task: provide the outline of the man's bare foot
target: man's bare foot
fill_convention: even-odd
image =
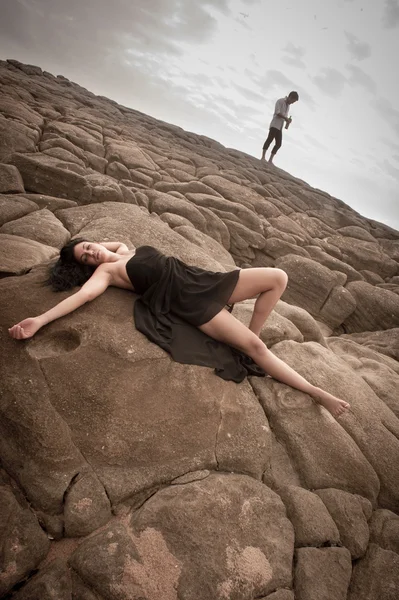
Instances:
[[[340,416],[350,408],[350,404],[344,401],[339,399],[325,391],[318,388],[318,394],[313,397],[317,402],[323,406],[336,418]]]
[[[273,158],[271,155],[268,161],[268,163],[274,164],[273,163]]]
[[[260,161],[261,160],[265,160],[263,161],[267,160],[265,158],[265,154],[262,154]]]

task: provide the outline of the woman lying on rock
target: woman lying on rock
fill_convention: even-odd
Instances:
[[[285,289],[287,282],[286,272],[276,268],[251,268],[224,273],[207,271],[184,263],[177,258],[165,256],[151,246],[141,246],[134,252],[121,243],[113,242],[95,243],[76,238],[62,248],[59,259],[53,267],[48,282],[56,291],[64,291],[76,286],[82,286],[78,291],[41,315],[25,319],[8,330],[14,339],[29,339],[43,326],[71,312],[102,294],[110,285],[126,289],[141,295],[134,305],[135,326],[151,340],[170,353],[175,360],[182,363],[214,367],[219,377],[239,382],[247,375],[269,375],[279,381],[310,395],[336,417],[340,415],[348,408],[349,404],[314,386],[271,352],[259,338],[262,326]],[[249,328],[240,322],[226,309],[226,305],[246,300],[257,296]]]

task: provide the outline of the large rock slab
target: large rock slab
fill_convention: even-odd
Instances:
[[[399,516],[391,511],[383,509],[379,509],[374,511],[370,520],[370,541],[380,546],[381,548],[395,552],[399,555]]]
[[[4,485],[0,485],[0,543],[2,550],[0,581],[0,593],[1,597],[14,587],[20,580],[29,575],[32,570],[36,568],[41,561],[46,556],[50,546],[47,536],[41,528],[37,519],[24,499],[17,500],[12,491],[11,487]]]
[[[394,292],[376,287],[366,282],[357,281],[348,283],[346,287],[356,301],[356,309],[350,313],[343,321],[346,333],[355,333],[369,331],[373,331],[396,328],[399,326],[399,306],[398,297]]]
[[[31,213],[14,221],[9,221],[0,228],[0,233],[5,234],[15,235],[26,239],[30,239],[45,245],[61,249],[70,239],[70,234],[63,226],[61,222],[54,216],[52,212],[46,209],[42,209]]]
[[[30,200],[20,196],[13,196],[0,194],[0,226],[7,222],[12,221],[39,209],[38,204]]]
[[[352,569],[350,553],[344,548],[301,548],[296,551],[295,582],[295,598],[298,600],[346,600]]]
[[[294,527],[295,535],[295,547],[332,545],[337,544],[340,540],[340,536],[337,528],[334,522],[325,506],[318,496],[309,491],[297,486],[284,486],[278,489],[278,493],[282,499],[286,508],[288,516]]]
[[[367,501],[364,499],[360,500],[358,496],[343,491],[331,489],[317,490],[315,492],[321,499],[327,508],[333,519],[339,531],[340,539],[342,543],[351,553],[352,559],[357,559],[365,554],[369,540],[369,530],[362,502]]]
[[[16,193],[25,192],[22,178],[17,168],[13,165],[0,164],[0,194]]]
[[[368,600],[396,600],[399,593],[399,555],[393,552],[381,548],[374,544],[370,544],[368,551],[364,558],[358,561],[354,568],[353,575],[348,596],[348,600],[358,600],[364,598]]]
[[[25,273],[35,266],[48,261],[55,257],[58,253],[55,248],[45,245],[39,242],[15,235],[11,235],[4,233],[0,233],[0,272],[7,274],[20,274]]]
[[[11,161],[19,170],[22,176],[25,188],[27,191],[74,200],[84,204],[91,201],[92,190],[91,187],[83,176],[70,169],[70,164],[41,153],[27,154],[16,153],[12,157]]]
[[[99,593],[111,599],[160,598],[193,600],[224,599],[264,595],[280,587],[290,586],[293,548],[293,533],[280,498],[264,485],[244,476],[215,474],[201,480],[190,483],[170,486],[151,497],[142,508],[134,512],[124,526],[114,526],[85,541],[73,554],[70,562],[82,579]]]
[[[354,452],[348,448],[349,439],[360,450],[367,463],[372,466],[379,478],[379,506],[397,511],[399,495],[399,477],[394,465],[399,448],[399,423],[395,415],[359,376],[339,358],[330,354],[327,350],[314,343],[305,343],[300,345],[289,340],[273,346],[273,352],[315,385],[323,388],[351,404],[351,410],[339,421],[349,438],[338,442],[347,448],[346,452]],[[273,414],[273,422],[281,423],[286,433],[291,432],[286,444],[292,444],[296,434],[294,422],[286,422],[281,412],[276,413],[276,408],[271,409],[270,401],[266,398],[265,389],[263,393],[267,415]],[[332,487],[359,494],[373,501],[372,496],[353,485],[358,475],[352,472],[350,484],[326,485],[316,485],[306,477],[306,487],[313,489]],[[295,407],[295,398],[289,388],[281,389],[281,385],[268,380],[260,382],[254,381],[254,389],[273,386],[276,392],[280,386],[282,397],[278,399],[281,408],[291,396],[291,408]],[[332,424],[325,434],[330,440],[320,445],[328,448],[329,459],[333,459],[336,443],[331,440],[330,436],[341,435],[341,431]],[[339,465],[343,476],[345,468],[340,457],[334,467],[329,464],[325,471],[331,476]],[[313,446],[321,433],[321,423],[319,423],[319,431],[314,433],[315,439],[310,442]],[[298,408],[306,405],[294,391],[297,396]],[[307,452],[303,438],[300,444],[302,452]],[[375,475],[369,474],[369,483],[375,482]],[[384,446],[384,457],[378,450]],[[336,377],[336,372],[340,372],[340,378]],[[352,457],[353,465],[358,461]]]

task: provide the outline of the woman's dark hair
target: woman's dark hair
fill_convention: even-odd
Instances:
[[[69,242],[61,249],[59,258],[55,264],[51,267],[48,279],[46,280],[46,284],[50,285],[54,291],[65,291],[77,286],[81,286],[90,278],[94,271],[95,267],[78,263],[73,252],[76,245],[87,240],[83,238],[76,238]]]

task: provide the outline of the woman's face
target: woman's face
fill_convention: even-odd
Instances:
[[[79,263],[96,267],[106,261],[107,249],[99,243],[84,241],[77,244],[74,248],[74,254],[75,258]]]

